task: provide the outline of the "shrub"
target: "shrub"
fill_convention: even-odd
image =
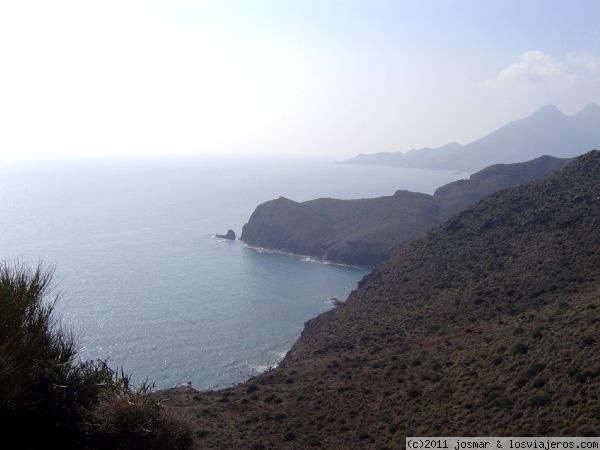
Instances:
[[[42,442],[62,441],[67,446],[75,446],[80,438],[78,427],[86,408],[96,400],[99,393],[97,384],[111,379],[111,374],[105,371],[105,366],[91,364],[73,365],[76,349],[74,335],[57,327],[52,315],[56,299],[47,299],[53,273],[40,268],[30,270],[18,265],[14,269],[3,263],[0,267],[0,419],[7,430],[16,437],[23,446],[41,446]]]
[[[525,344],[521,342],[517,343],[513,346],[512,351],[513,355],[524,354],[528,352],[528,346]]]
[[[545,364],[543,363],[535,363],[528,366],[525,371],[525,375],[529,378],[532,378],[539,374],[539,373],[545,369]]]
[[[543,329],[540,327],[539,327],[535,329],[532,335],[535,339],[541,339],[543,336]]]
[[[129,378],[121,374],[115,381],[111,387],[104,392],[101,398],[89,415],[88,437],[94,444],[94,448],[99,449],[125,448],[130,449],[182,449],[193,445],[191,425],[187,420],[171,411],[164,408],[149,395],[151,386],[144,383],[136,392],[129,387]]]
[[[544,386],[545,384],[545,380],[541,378],[538,378],[534,380],[533,385],[534,388],[540,388]]]
[[[549,403],[551,398],[549,394],[544,392],[543,393],[537,394],[533,396],[530,400],[530,406],[535,407],[543,406]]]
[[[408,393],[409,397],[414,398],[421,396],[421,390],[417,388],[413,388],[408,391]]]
[[[132,389],[126,375],[116,376],[104,361],[76,361],[77,346],[74,335],[57,325],[53,313],[57,298],[48,297],[53,273],[40,266],[32,270],[19,265],[12,267],[0,263],[0,421],[5,431],[3,438],[9,442],[18,442],[21,448],[102,448],[94,439],[103,434],[101,423],[90,419],[101,413],[115,421],[127,416],[132,430],[137,431],[126,435],[118,435],[119,439],[127,437],[132,448],[144,446],[146,429],[157,430],[154,439],[164,442],[164,436],[176,437],[171,448],[182,448],[189,444],[185,423],[164,410],[150,399],[147,385],[138,391]],[[124,441],[118,440],[120,446],[125,445]]]
[[[515,385],[517,388],[521,388],[526,385],[528,381],[526,377],[520,376],[515,381]]]
[[[593,336],[584,336],[582,339],[581,344],[582,342],[582,347],[585,347],[590,346],[594,344],[595,340]]]
[[[286,433],[284,436],[283,440],[286,441],[290,441],[294,440],[296,436],[295,433],[290,431],[291,432]]]

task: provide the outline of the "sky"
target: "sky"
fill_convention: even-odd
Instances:
[[[592,102],[600,103],[600,2],[595,0],[460,0],[417,1],[351,0],[73,0],[37,1],[21,0],[0,2],[0,162],[27,159],[49,159],[70,156],[240,155],[309,156],[337,159],[363,153],[438,146],[453,141],[467,143],[512,120],[526,116],[545,104],[554,104],[570,115]]]

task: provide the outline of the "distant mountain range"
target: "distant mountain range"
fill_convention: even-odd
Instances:
[[[346,200],[323,198],[299,203],[283,197],[259,205],[243,228],[241,239],[249,245],[321,258],[341,263],[360,265],[371,265],[388,258],[395,247],[414,238],[486,196],[501,189],[517,186],[550,173],[564,166],[570,160],[544,156],[534,160],[522,163],[493,165],[474,174],[467,180],[459,180],[438,188],[433,196],[404,190],[397,191],[394,195],[368,199]]]
[[[565,115],[554,105],[544,106],[526,118],[509,123],[494,132],[471,143],[464,145],[454,142],[438,148],[428,148],[414,149],[408,152],[386,152],[370,154],[362,154],[341,163],[354,164],[387,165],[404,167],[449,170],[474,171],[493,164],[521,162],[533,159],[542,155],[549,155],[557,157],[574,157],[600,146],[600,105],[591,104],[572,116]]]

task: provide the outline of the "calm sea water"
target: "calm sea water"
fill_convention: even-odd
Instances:
[[[367,269],[334,266],[291,256],[260,252],[246,247],[243,243],[220,240],[212,237],[232,227],[238,234],[257,204],[281,195],[300,201],[318,197],[359,198],[392,194],[397,188],[431,193],[438,186],[465,176],[459,173],[395,168],[342,165],[316,161],[202,160],[183,160],[59,162],[0,167],[0,259],[33,265],[40,261],[55,269],[56,292],[62,292],[57,312],[64,325],[73,327],[79,334],[80,356],[85,359],[108,358],[111,366],[121,366],[138,381],[148,378],[162,388],[190,382],[197,388],[223,387],[239,382],[278,362],[301,333],[304,321],[333,307],[325,301],[329,297],[346,298]]]

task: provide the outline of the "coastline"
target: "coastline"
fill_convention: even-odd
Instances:
[[[316,263],[341,267],[371,271],[374,266],[370,266],[354,265],[337,262],[309,255],[300,254],[273,249],[251,245],[239,239],[238,239],[245,247],[259,253],[265,253],[276,254],[293,257],[304,262]]]

